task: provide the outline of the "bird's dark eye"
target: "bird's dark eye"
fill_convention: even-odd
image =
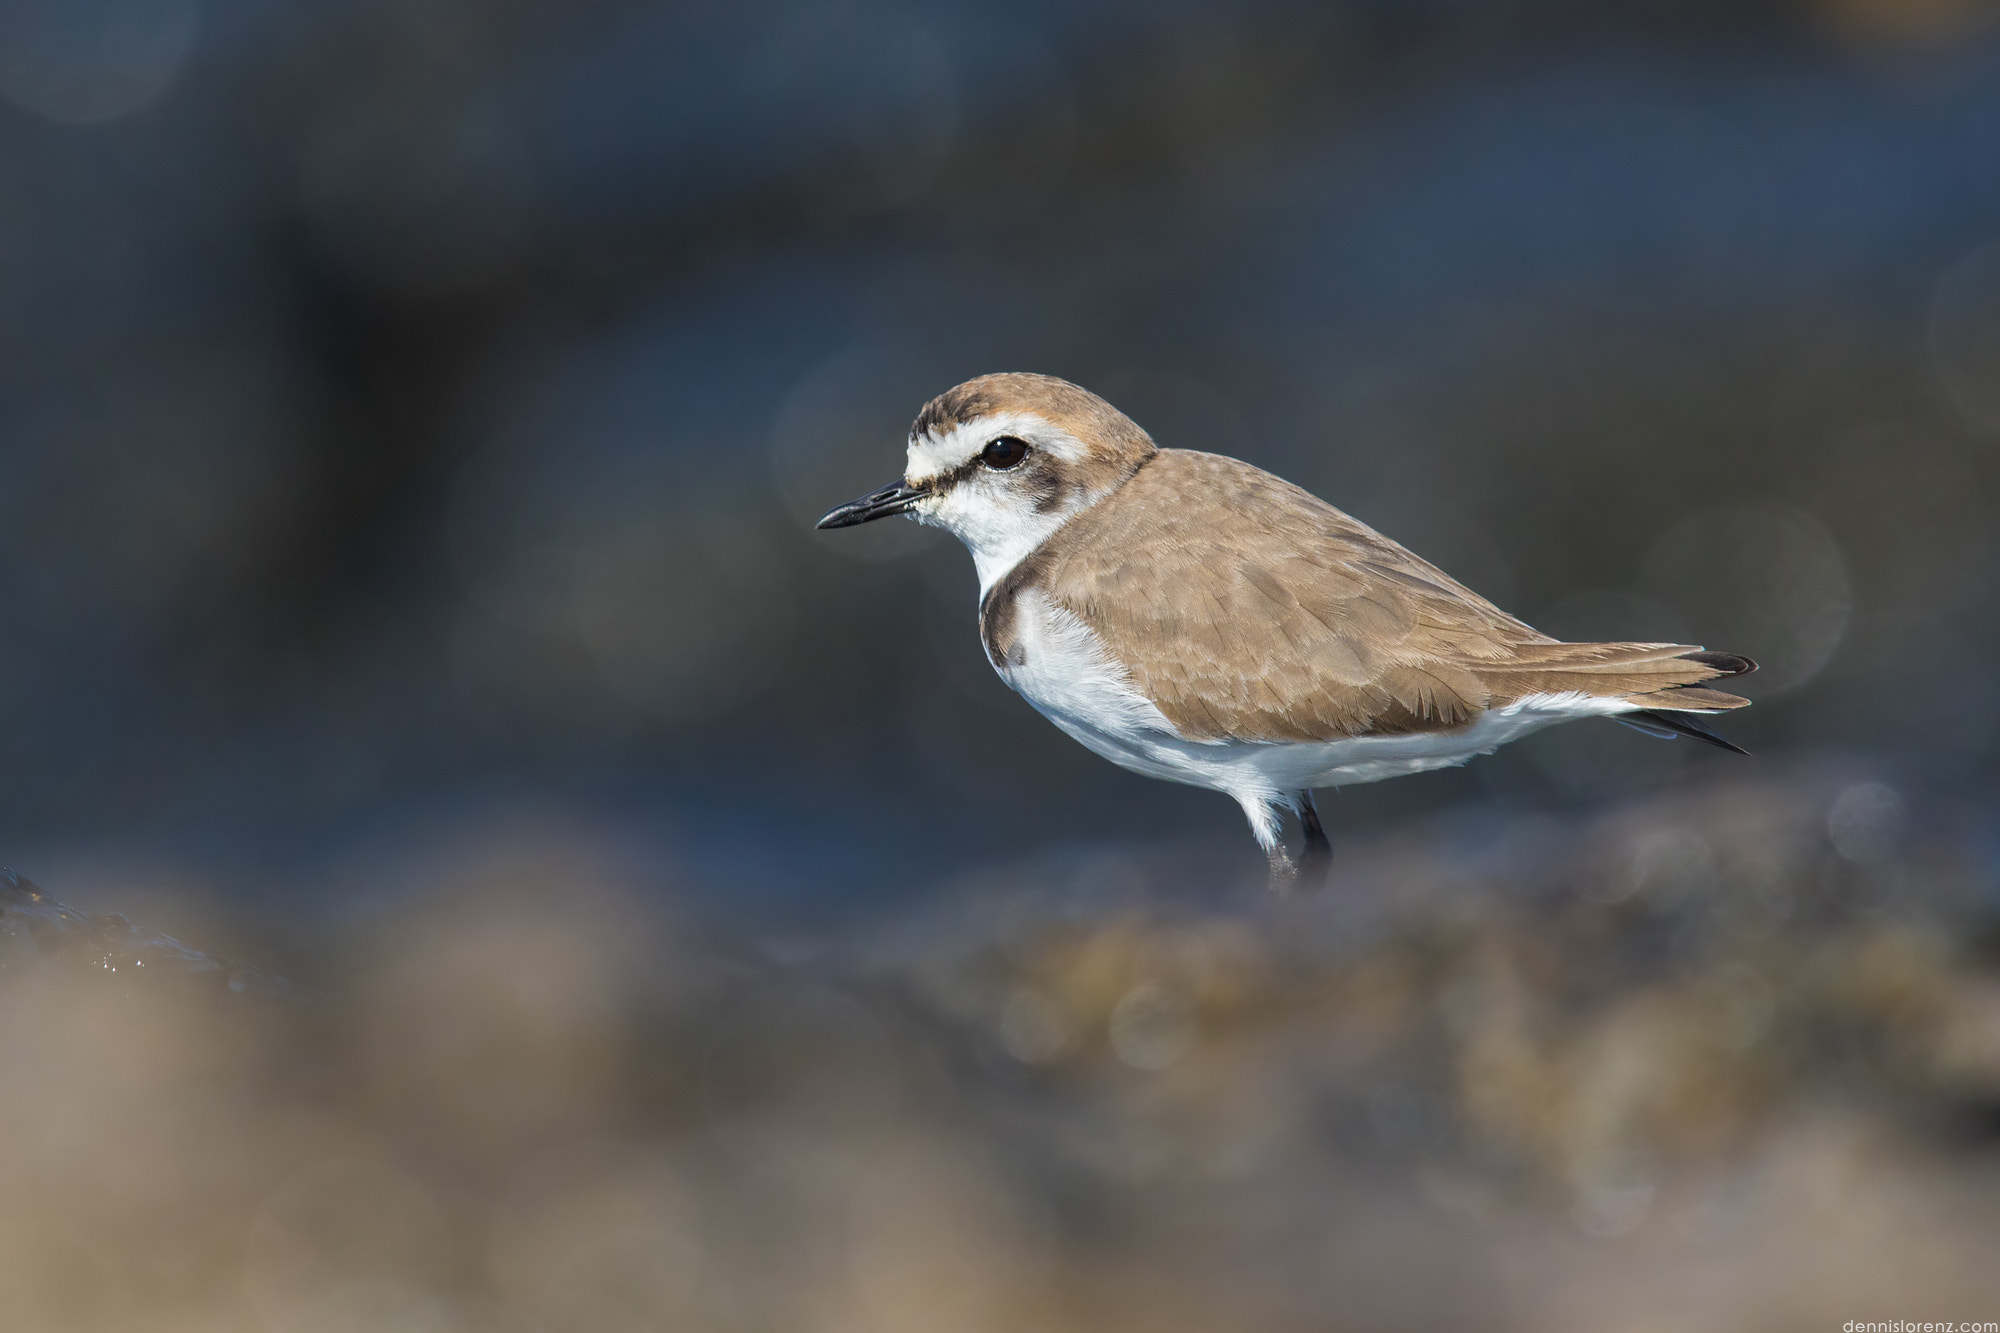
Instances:
[[[1018,437],[1004,436],[993,440],[986,445],[980,457],[987,467],[994,470],[1007,470],[1019,464],[1029,451],[1030,446]]]

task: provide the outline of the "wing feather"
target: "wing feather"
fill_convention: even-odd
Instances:
[[[1080,513],[992,591],[983,618],[997,662],[1008,648],[991,637],[1012,620],[1003,607],[1029,580],[1092,628],[1138,689],[1189,739],[1295,741],[1448,729],[1466,725],[1486,709],[1534,693],[1578,692],[1640,701],[1653,708],[1716,712],[1747,701],[1692,685],[1735,671],[1748,660],[1674,644],[1567,644],[1541,634],[1385,537],[1301,489],[1236,459],[1163,449],[1112,498]]]

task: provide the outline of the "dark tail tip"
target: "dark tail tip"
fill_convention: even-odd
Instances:
[[[1748,755],[1750,752],[1694,721],[1685,713],[1660,710],[1639,710],[1628,714],[1614,715],[1613,720],[1624,722],[1631,718],[1633,724],[1643,721],[1639,729],[1657,728],[1673,735],[1690,737],[1737,754]]]
[[[1758,664],[1746,656],[1721,652],[1698,651],[1680,655],[1681,659],[1698,662],[1717,671],[1723,676],[1733,676],[1749,674],[1757,670]]]

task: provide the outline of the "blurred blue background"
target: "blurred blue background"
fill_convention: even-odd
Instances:
[[[1231,802],[1122,774],[1057,734],[991,676],[976,646],[971,563],[954,543],[915,528],[814,534],[819,512],[898,474],[907,422],[932,393],[992,369],[1051,371],[1099,390],[1167,444],[1233,453],[1282,473],[1389,533],[1552,634],[1698,641],[1765,662],[1729,732],[1772,765],[1858,759],[1914,801],[1991,790],[2000,645],[2000,41],[1978,0],[1777,0],[1668,4],[1549,0],[1016,4],[4,0],[0,5],[0,690],[9,722],[0,791],[7,859],[70,887],[164,878],[303,911],[450,840],[536,820],[583,829],[719,908],[771,925],[902,903],[969,868],[1038,848],[1161,844],[1254,870],[1256,855]],[[1594,724],[1553,732],[1462,770],[1342,793],[1327,811],[1338,832],[1450,809],[1559,810],[1711,778],[1742,762]]]
[[[437,0],[0,0],[0,866],[0,983],[0,1320],[8,1329],[338,1333],[1254,1333],[1831,1329],[1868,1320],[1985,1320],[2000,1312],[2000,701],[2000,5],[1983,0],[1408,0],[938,4]],[[1050,371],[1100,391],[1167,444],[1236,454],[1310,487],[1554,635],[1698,642],[1762,661],[1725,729],[1753,759],[1592,723],[1555,729],[1462,768],[1323,796],[1337,859],[1329,888],[1278,898],[1232,801],[1126,774],[1072,744],[999,683],[978,648],[970,558],[911,523],[818,534],[818,514],[899,474],[908,423],[932,394],[992,370]]]

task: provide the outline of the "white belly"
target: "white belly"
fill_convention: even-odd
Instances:
[[[1628,702],[1573,693],[1534,695],[1486,712],[1469,725],[1444,732],[1347,738],[1322,742],[1193,741],[1183,738],[1160,710],[1132,687],[1123,669],[1104,652],[1095,634],[1072,614],[1032,591],[1018,595],[1016,629],[1022,653],[1021,665],[1002,665],[1001,677],[1068,735],[1116,764],[1144,775],[1225,791],[1240,798],[1276,799],[1302,790],[1356,784],[1460,764],[1543,727],[1565,720],[1633,711]]]

